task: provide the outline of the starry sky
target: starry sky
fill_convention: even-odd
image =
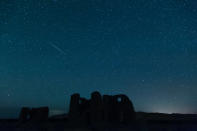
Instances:
[[[172,113],[197,113],[197,7],[197,0],[82,0],[0,0],[0,117],[17,117],[21,107],[26,106],[30,107],[49,106],[51,114],[66,113],[68,110],[70,95],[77,92],[83,97],[90,98],[90,93],[95,90],[99,91],[103,94],[126,94],[132,100],[136,111]]]

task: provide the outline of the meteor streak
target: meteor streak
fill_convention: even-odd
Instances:
[[[52,43],[49,44],[60,53],[64,55],[66,55],[66,52],[61,49],[61,48],[56,45]]]

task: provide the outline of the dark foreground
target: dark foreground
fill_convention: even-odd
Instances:
[[[1,120],[0,121],[0,131],[197,131],[197,115],[189,115],[173,114],[169,115],[169,114],[147,113],[137,113],[138,118],[136,122],[131,124],[117,123],[109,124],[111,123],[98,123],[94,125],[82,125],[74,123],[69,123],[66,118],[58,117],[53,117],[46,121],[39,121],[20,123],[17,119]]]
[[[96,91],[91,94],[91,98],[87,99],[82,97],[77,93],[71,95],[69,111],[68,114],[57,115],[55,116],[49,117],[49,108],[47,107],[34,108],[24,107],[22,108],[18,119],[6,120],[0,120],[0,131],[197,131],[197,115],[193,114],[171,114],[151,113],[135,112],[134,107],[131,100],[127,96],[123,94],[115,95],[102,95]]]

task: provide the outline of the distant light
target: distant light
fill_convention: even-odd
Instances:
[[[53,109],[51,110],[50,110],[49,114],[50,116],[63,114],[66,112],[63,110],[59,110]]]
[[[160,107],[156,107],[158,108],[154,107],[156,108],[152,109],[152,112],[159,113],[173,114],[174,113],[181,113],[179,112],[174,109],[173,109],[166,107],[162,108]]]

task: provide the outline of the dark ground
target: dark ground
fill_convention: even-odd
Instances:
[[[0,131],[197,131],[197,115],[193,114],[168,114],[150,113],[146,113],[138,112],[137,115],[137,120],[135,123],[126,125],[124,124],[117,123],[111,124],[103,123],[99,123],[96,125],[82,126],[75,123],[69,123],[64,114],[64,117],[61,117],[61,115],[52,117],[48,120],[43,122],[29,122],[21,123],[16,119],[1,119],[0,122]]]

